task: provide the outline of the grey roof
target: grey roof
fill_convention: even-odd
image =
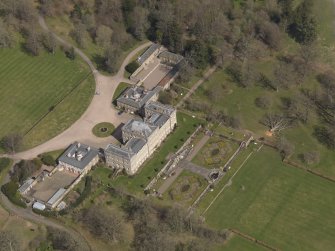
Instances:
[[[117,145],[111,144],[110,144],[106,147],[105,151],[106,153],[110,153],[124,158],[130,159],[132,157],[132,153],[128,150],[130,149],[125,149]]]
[[[153,90],[147,91],[141,85],[140,87],[136,86],[135,87],[131,87],[127,89],[126,90],[117,100],[117,102],[120,102],[136,108],[139,109],[145,105],[152,97],[158,93],[160,89],[158,88],[154,88]]]
[[[38,202],[34,202],[33,207],[35,209],[37,209],[43,211],[45,208],[45,204],[37,201]]]
[[[142,55],[138,57],[137,62],[141,65],[158,49],[160,48],[160,45],[154,43],[154,44],[151,45]]]
[[[122,132],[123,131],[136,134],[138,136],[145,137],[149,137],[156,128],[157,127],[148,124],[141,120],[130,119],[122,128]]]
[[[138,138],[134,138],[130,139],[126,144],[125,147],[129,149],[131,152],[135,154],[139,152],[143,147],[144,145],[145,147],[146,141],[144,139]]]
[[[152,125],[160,127],[164,125],[169,119],[169,116],[168,116],[164,114],[155,113],[153,114],[148,118],[147,117],[147,122]]]
[[[66,191],[67,190],[63,188],[59,188],[61,189],[58,189],[56,193],[47,201],[47,204],[51,205],[52,207],[54,203],[57,202]]]
[[[70,165],[80,169],[84,169],[98,154],[98,149],[90,147],[90,146],[76,142],[75,142],[67,148],[67,150],[60,156],[58,160],[59,162],[63,162]]]
[[[19,190],[18,188],[19,193],[24,193],[34,181],[34,179],[30,179],[32,178],[29,179],[25,181],[24,182],[19,188]]]
[[[162,59],[166,59],[170,61],[172,61],[176,64],[180,62],[183,58],[183,56],[168,51],[164,51],[160,53],[158,57]]]
[[[168,115],[171,115],[175,110],[175,108],[173,106],[160,103],[161,102],[151,102],[147,104],[146,103],[145,109],[147,109],[156,112]]]

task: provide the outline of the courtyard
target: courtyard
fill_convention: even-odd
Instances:
[[[44,180],[43,180],[39,182],[32,188],[28,194],[28,196],[34,198],[34,199],[39,201],[46,202],[61,188],[65,188],[71,184],[78,178],[78,174],[71,173],[66,171],[56,171],[50,178],[47,174],[47,176],[45,176]]]

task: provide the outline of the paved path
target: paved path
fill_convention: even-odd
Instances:
[[[180,101],[176,106],[176,108],[178,108],[194,93],[200,85],[204,83],[209,77],[209,76],[213,74],[217,68],[216,64],[215,66],[211,67],[204,75],[201,79],[196,82],[196,84],[194,84],[190,90]]]
[[[214,170],[207,168],[203,167],[195,164],[189,161],[181,161],[179,165],[186,170],[204,177],[205,179],[210,180],[209,178],[209,174]]]
[[[167,178],[164,182],[159,188],[157,192],[160,194],[162,194],[166,192],[167,190],[178,177],[181,173],[183,170],[183,165],[179,164],[178,165],[175,171],[174,170],[174,175],[171,176]],[[207,142],[209,140],[209,136],[208,135],[204,135],[203,137],[197,144],[193,149],[191,153],[186,157],[186,161],[191,161],[202,148]]]
[[[94,136],[91,131],[96,124],[102,122],[110,122],[116,127],[123,123],[127,122],[131,117],[129,114],[125,113],[118,115],[118,111],[111,104],[113,95],[117,87],[120,82],[132,82],[124,78],[125,67],[136,54],[151,44],[151,42],[148,42],[134,49],[124,60],[118,72],[113,76],[106,76],[99,73],[90,59],[79,49],[75,47],[75,52],[88,64],[94,76],[96,84],[96,92],[100,95],[95,95],[85,113],[70,127],[59,135],[40,145],[29,150],[10,156],[15,159],[31,159],[42,153],[64,148],[75,141],[79,141],[97,147],[105,147],[109,143],[117,141],[114,137],[100,138]],[[71,44],[64,40],[54,33],[52,33],[59,43],[68,46],[72,46]],[[49,29],[44,20],[41,16],[38,21],[44,30],[49,31]]]

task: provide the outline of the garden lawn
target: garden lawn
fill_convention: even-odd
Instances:
[[[141,194],[144,188],[164,165],[166,164],[168,155],[171,153],[175,153],[184,143],[190,135],[194,132],[200,121],[197,119],[183,113],[178,112],[177,115],[177,127],[164,141],[161,145],[151,157],[143,165],[136,175],[130,177],[126,176],[120,176],[112,183],[116,186],[125,188],[129,191],[136,193]]]
[[[261,151],[254,154],[247,163],[234,178],[232,186],[223,192],[205,215],[209,225],[219,229],[232,228],[237,229],[281,250],[304,250],[332,250],[335,244],[335,199],[334,195],[335,189],[335,183],[326,180],[299,169],[284,165],[275,151],[269,148],[263,147]]]
[[[206,187],[208,185],[208,181],[203,177],[199,175],[186,170],[183,170],[179,177],[175,180],[168,190],[164,194],[163,199],[170,202],[176,202],[183,205],[187,207],[191,206],[193,203],[203,191]]]
[[[195,157],[192,161],[194,163],[201,166],[209,168],[216,168],[223,167],[224,165],[239,147],[239,143],[231,141],[220,137],[215,135],[215,136],[211,137],[210,139],[197,155]]]
[[[26,54],[18,48],[12,49],[0,49],[0,118],[0,138],[11,133],[17,133],[24,136],[24,148],[33,147],[55,136],[68,127],[81,116],[89,104],[94,92],[94,81],[90,74],[89,68],[83,62],[78,59],[72,61],[65,57],[65,55],[59,51],[54,54],[41,53],[39,57],[33,57]],[[40,123],[33,129],[32,128],[38,122]]]

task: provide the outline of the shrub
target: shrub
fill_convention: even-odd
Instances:
[[[91,192],[91,188],[92,178],[91,176],[87,176],[85,180],[85,186],[83,191],[80,195],[76,200],[75,202],[71,204],[71,207],[74,208],[80,205],[87,197],[90,193]]]
[[[139,66],[139,64],[135,61],[133,61],[127,65],[126,66],[125,68],[127,72],[131,74],[135,72]]]
[[[1,190],[12,203],[16,205],[21,207],[26,208],[26,204],[22,201],[20,196],[17,191],[18,189],[18,184],[12,181],[9,182],[5,184],[1,187]]]
[[[41,160],[43,163],[44,164],[48,166],[55,166],[56,164],[56,160],[50,155],[42,155]]]
[[[55,211],[45,210],[41,210],[34,208],[33,207],[32,211],[37,214],[47,217],[53,217],[57,215],[57,212]]]

